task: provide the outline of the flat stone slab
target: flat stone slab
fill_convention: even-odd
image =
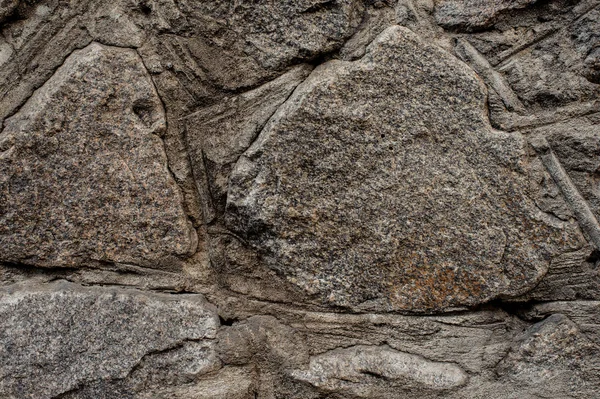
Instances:
[[[208,304],[201,295],[173,295],[146,293],[134,290],[98,288],[88,288],[65,282],[59,282],[50,284],[13,286],[0,290],[0,389],[4,398],[50,398],[92,382],[124,379],[145,356],[181,347],[185,342],[206,340],[207,355],[213,352],[211,342],[215,337],[219,323],[215,308]]]
[[[536,210],[528,195],[530,188],[524,137],[492,130],[485,111],[486,89],[471,69],[449,54],[422,41],[409,30],[398,26],[386,29],[368,48],[365,56],[356,62],[332,61],[317,68],[266,125],[256,142],[238,161],[230,179],[226,217],[227,225],[261,255],[263,263],[325,303],[381,310],[432,311],[454,307],[475,305],[502,295],[515,295],[532,287],[547,270],[551,247],[556,241],[559,232],[535,219]]]
[[[0,138],[0,261],[45,266],[76,266],[93,261],[128,263],[152,267],[159,267],[192,253],[197,246],[197,237],[183,210],[181,194],[167,167],[167,161],[160,135],[164,132],[166,124],[164,110],[148,74],[135,50],[109,47],[94,43],[82,50],[75,51],[55,73],[27,102],[16,114],[7,120]]]

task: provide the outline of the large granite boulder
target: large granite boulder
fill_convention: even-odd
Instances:
[[[390,310],[429,311],[464,305],[475,305],[502,295],[514,295],[533,287],[546,272],[555,231],[535,218],[536,210],[528,196],[527,161],[523,136],[491,130],[484,110],[486,91],[473,72],[454,57],[420,39],[410,31],[398,26],[389,28],[372,43],[363,58],[355,62],[332,61],[317,68],[270,121],[251,148],[239,160],[230,179],[226,219],[229,228],[247,240],[262,256],[265,263],[290,281],[331,304]]]

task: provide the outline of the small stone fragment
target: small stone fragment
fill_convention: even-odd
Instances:
[[[349,348],[334,350],[314,357],[310,360],[309,369],[305,371],[297,371],[292,375],[297,379],[308,382],[324,390],[337,392],[347,390],[361,391],[357,388],[363,384],[367,385],[370,377],[376,377],[392,383],[396,380],[403,388],[418,387],[422,389],[445,390],[455,388],[464,384],[468,381],[468,376],[461,368],[453,364],[430,361],[419,356],[397,351],[386,346],[357,346]]]

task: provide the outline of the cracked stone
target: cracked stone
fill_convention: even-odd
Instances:
[[[517,9],[521,9],[533,4],[538,0],[437,0],[434,14],[436,22],[444,28],[471,31],[490,27],[501,13]]]
[[[138,23],[164,30],[170,30],[177,33],[192,30],[198,32],[198,37],[205,36],[211,46],[221,47],[221,51],[239,50],[255,59],[265,69],[280,69],[298,60],[308,59],[341,47],[345,39],[350,37],[360,22],[363,8],[360,0],[304,0],[267,2],[209,1],[152,1],[145,2],[152,12],[143,16],[138,15]],[[235,65],[220,64],[214,69],[236,68]],[[224,54],[214,54],[220,58]]]
[[[198,239],[182,208],[181,194],[167,167],[167,161],[160,135],[164,132],[166,123],[162,104],[138,55],[132,50],[92,44],[82,50],[75,51],[46,83],[27,102],[15,115],[7,119],[0,140],[0,261],[29,264],[43,267],[78,266],[96,261],[127,263],[150,267],[176,267],[179,259],[194,253]]]
[[[289,96],[298,84],[308,76],[312,69],[309,65],[301,65],[291,69],[288,73],[256,89],[225,100],[214,106],[202,109],[192,114],[186,118],[186,135],[189,154],[196,179],[200,183],[205,175],[209,186],[204,191],[206,197],[212,197],[222,215],[230,173],[239,157],[248,149],[268,120]],[[209,212],[205,212],[205,218],[208,218]]]
[[[374,393],[378,390],[369,378],[377,378],[392,386],[405,389],[416,386],[423,390],[448,390],[465,384],[469,380],[467,375],[459,366],[449,363],[433,362],[422,357],[397,351],[386,346],[356,346],[351,348],[339,349],[315,356],[310,361],[308,371],[300,370],[293,372],[294,377],[312,384],[330,392],[350,392],[357,396],[366,398],[381,397]]]
[[[366,56],[357,62],[331,61],[317,68],[269,122],[255,143],[239,160],[230,179],[226,219],[229,228],[242,237],[261,255],[263,263],[309,293],[330,304],[369,309],[427,311],[481,303],[502,295],[516,295],[533,287],[546,272],[551,252],[562,242],[561,231],[536,219],[537,212],[528,195],[530,185],[526,173],[528,161],[522,136],[492,130],[484,112],[485,90],[473,72],[448,53],[427,44],[406,28],[390,27],[368,48]]]
[[[599,366],[600,349],[584,335],[576,324],[564,315],[560,314],[553,314],[544,320],[532,326],[517,338],[515,345],[506,357],[499,364],[497,368],[499,375],[521,384],[537,389],[539,394],[546,397],[567,397],[573,394],[581,395],[581,397],[593,397],[597,392],[596,388],[599,381],[596,370]],[[552,380],[552,384],[547,383]]]

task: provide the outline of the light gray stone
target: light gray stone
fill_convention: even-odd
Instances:
[[[7,17],[8,17],[12,14],[19,4],[20,0],[0,0],[0,23],[4,22]]]
[[[45,85],[35,93],[15,115],[7,120],[0,137],[0,261],[44,266],[77,266],[95,261],[129,263],[152,267],[171,267],[178,259],[193,254],[197,243],[196,235],[181,206],[181,195],[168,170],[163,145],[159,136],[164,132],[166,123],[162,104],[140,59],[134,51],[93,44],[84,49],[74,52]]]
[[[0,359],[0,391],[6,399],[37,398],[50,398],[93,382],[125,379],[140,363],[143,369],[154,364],[157,371],[162,367],[154,354],[154,360],[146,358],[152,354],[177,348],[189,341],[205,341],[203,352],[196,353],[198,360],[188,373],[199,373],[218,367],[210,341],[216,337],[218,321],[214,308],[200,295],[172,295],[145,293],[140,291],[102,288],[87,288],[64,282],[35,286],[23,284],[3,288],[0,295]]]
[[[434,363],[455,364],[469,374],[473,375],[492,368],[504,357],[512,345],[514,337],[529,325],[515,316],[496,309],[439,316],[408,316],[393,314],[357,314],[306,312],[299,313],[296,318],[287,315],[296,334],[305,336],[308,353],[317,354],[334,351],[338,348],[366,345],[379,347],[385,345],[399,352],[417,355]]]
[[[457,366],[452,364],[431,362],[419,356],[397,351],[385,346],[357,346],[348,348],[339,349],[316,356],[311,358],[308,371],[299,370],[292,374],[295,378],[308,382],[326,391],[341,392],[349,391],[360,397],[372,398],[380,395],[373,395],[368,387],[370,380],[373,376],[384,380],[392,386],[400,387],[407,389],[414,387],[425,390],[446,390],[458,387],[465,384],[468,380],[467,374]]]
[[[197,399],[253,399],[257,398],[256,376],[251,368],[246,368],[226,367],[217,373],[201,380],[195,384],[169,389],[160,389],[154,392],[140,396],[139,399],[188,399],[192,398]]]
[[[595,394],[598,381],[597,369],[600,364],[600,349],[580,331],[579,327],[565,316],[560,314],[554,314],[534,325],[517,338],[517,343],[505,358],[499,364],[497,368],[499,375],[520,384],[524,384],[532,389],[536,388],[541,397],[591,397]]]
[[[528,164],[523,136],[491,130],[484,111],[485,91],[477,77],[461,62],[438,48],[426,44],[406,28],[391,27],[378,37],[361,60],[354,62],[332,61],[317,68],[272,118],[251,148],[240,158],[230,180],[226,218],[228,227],[246,240],[261,255],[264,263],[304,290],[330,304],[387,310],[430,311],[464,305],[475,305],[502,295],[515,295],[532,288],[546,272],[554,243],[564,240],[561,231],[538,220],[529,194],[530,184],[526,175]]]

